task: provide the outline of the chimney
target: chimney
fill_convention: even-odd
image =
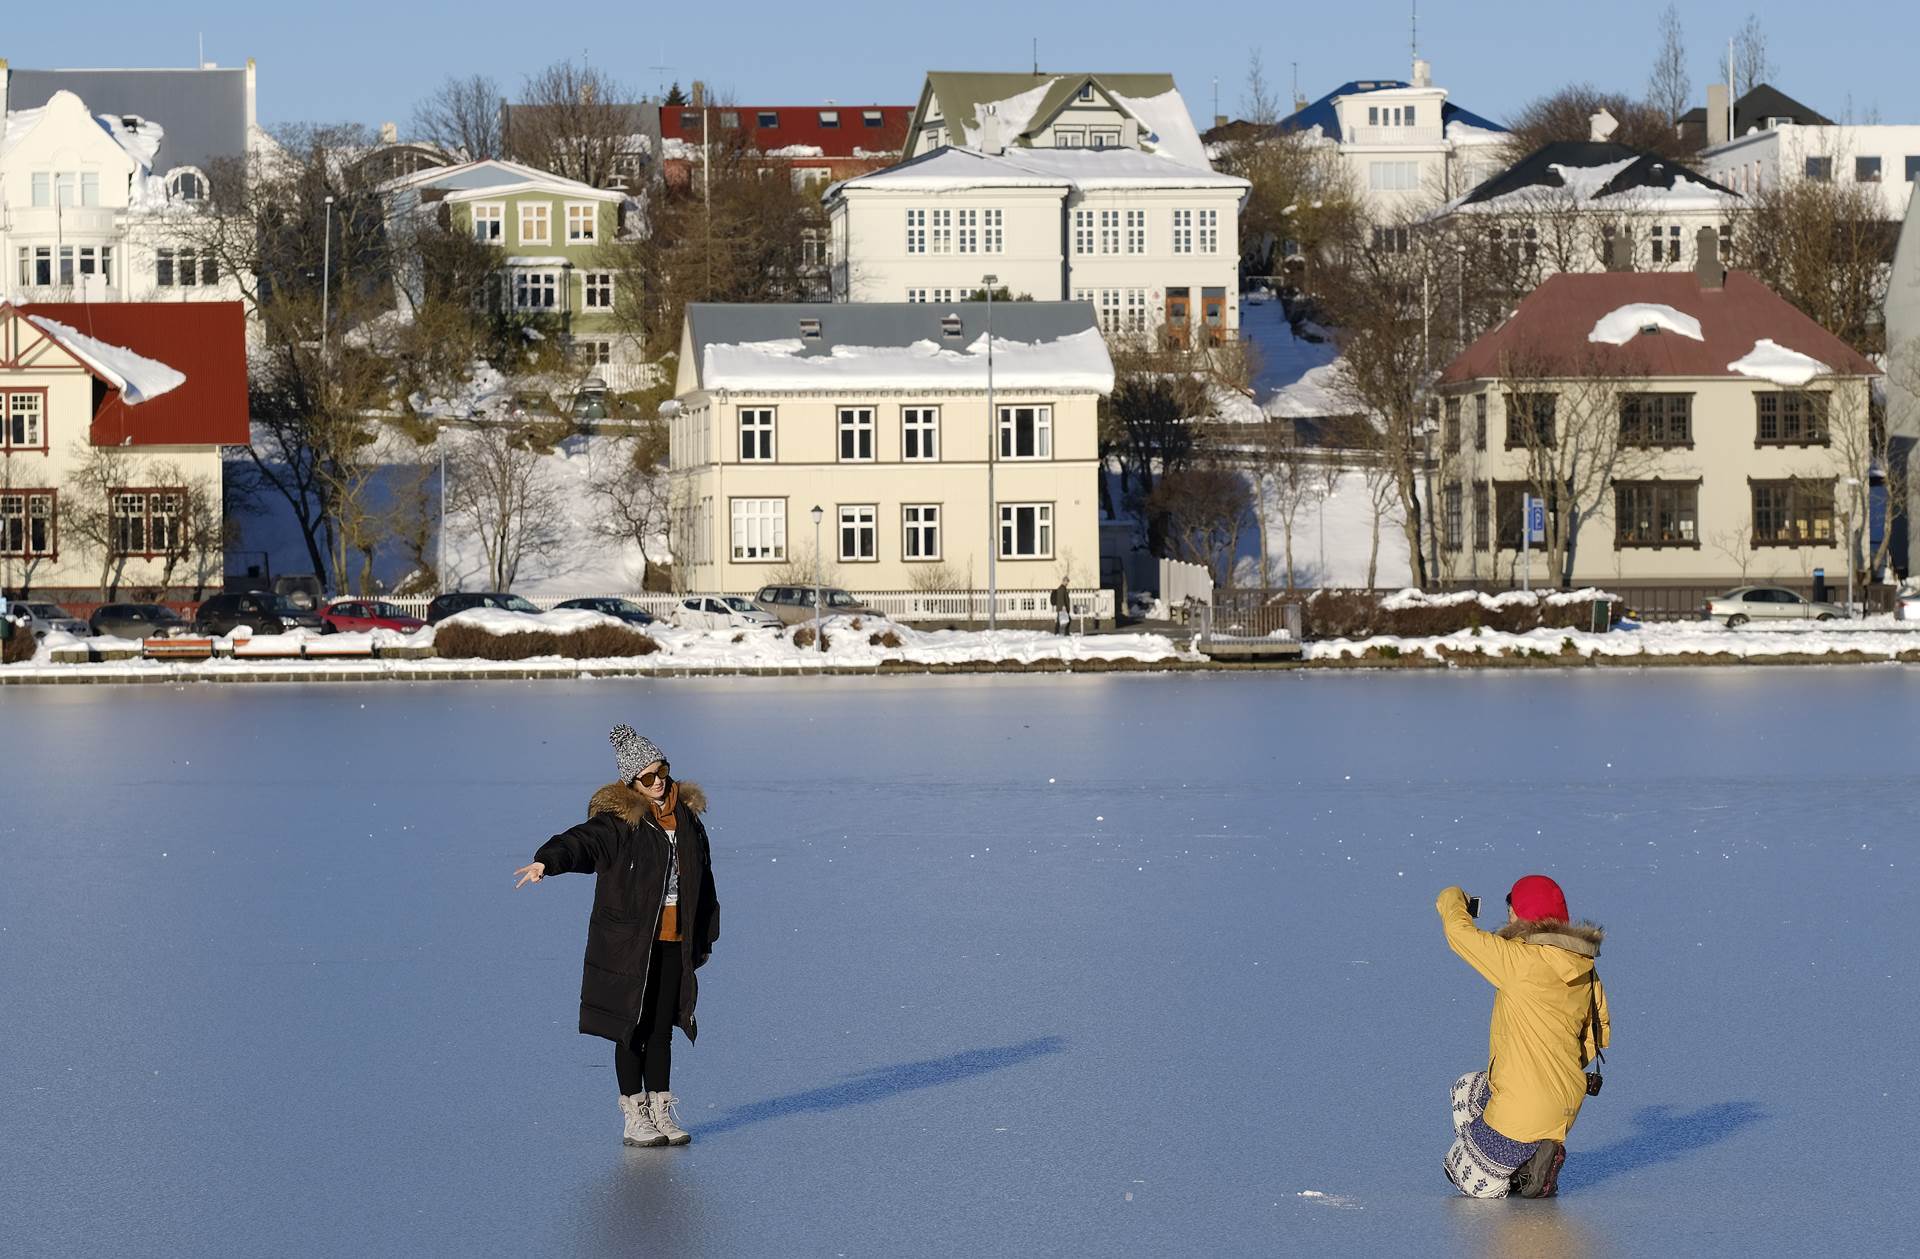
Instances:
[[[693,80],[691,86],[690,105],[695,108],[703,107],[706,103],[706,90],[704,82],[700,80]]]
[[[1608,142],[1617,129],[1620,122],[1603,106],[1590,116],[1590,140],[1594,142]]]
[[[1294,97],[1294,108],[1293,112],[1297,113],[1305,109],[1309,103],[1308,99],[1303,96],[1296,93]]]
[[[1710,147],[1726,143],[1729,139],[1728,88],[1725,84],[1709,84],[1707,91],[1706,118],[1707,124],[1707,145]]]
[[[1215,128],[1223,127],[1228,123],[1229,119],[1227,115],[1219,114],[1214,114],[1213,124]]]
[[[1432,82],[1430,62],[1423,58],[1415,58],[1412,64],[1412,85],[1416,87],[1430,87]]]
[[[1634,242],[1632,237],[1628,232],[1620,231],[1606,239],[1606,267],[1609,272],[1631,272],[1635,270]]]
[[[1710,291],[1723,289],[1725,270],[1718,256],[1718,232],[1712,227],[1704,226],[1698,229],[1696,236],[1696,275],[1700,289]]]
[[[379,129],[379,140],[381,144],[391,145],[397,143],[397,124],[391,121],[387,121],[382,123]]]

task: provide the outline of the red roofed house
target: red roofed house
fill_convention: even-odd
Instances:
[[[1750,275],[1720,268],[1713,231],[1698,235],[1696,268],[1687,272],[1559,274],[1532,291],[1502,325],[1476,340],[1445,368],[1439,382],[1442,404],[1435,482],[1441,576],[1456,583],[1521,585],[1521,500],[1528,494],[1548,502],[1547,538],[1530,544],[1526,567],[1535,586],[1637,586],[1636,606],[1684,613],[1699,608],[1700,587],[1771,583],[1807,588],[1817,568],[1842,588],[1848,575],[1844,538],[1864,528],[1872,458],[1869,404],[1874,365]]]
[[[249,443],[249,414],[244,313],[239,302],[0,304],[0,585],[10,597],[32,596],[65,602],[84,616],[84,605],[112,599],[194,600],[219,581],[224,566],[221,446]]]
[[[827,184],[888,166],[899,160],[913,108],[909,106],[742,106],[697,104],[659,106],[663,174],[669,185],[690,186],[703,159],[703,143],[740,146],[755,159],[788,170],[796,188],[816,183],[823,191]]]

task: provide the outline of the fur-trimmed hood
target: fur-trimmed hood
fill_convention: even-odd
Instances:
[[[1495,933],[1502,938],[1558,948],[1588,959],[1598,958],[1604,935],[1603,927],[1591,922],[1568,923],[1553,919],[1523,920],[1509,922]]]
[[[643,794],[628,783],[614,782],[601,787],[591,796],[588,814],[589,818],[605,813],[610,813],[620,817],[630,825],[638,823],[648,810],[648,801]],[[690,781],[678,781],[679,801],[694,814],[703,814],[707,806],[707,799],[698,784]]]

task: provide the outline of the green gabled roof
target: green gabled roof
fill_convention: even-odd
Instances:
[[[1029,131],[1042,127],[1077,96],[1081,86],[1090,80],[1099,88],[1134,98],[1154,97],[1176,89],[1175,81],[1170,73],[1127,73],[1117,74],[1004,72],[955,72],[929,71],[925,89],[939,105],[940,112],[950,129],[974,121],[978,105],[1012,98],[1050,81],[1052,85],[1031,117]],[[923,111],[917,111],[913,123],[916,129],[924,120]]]

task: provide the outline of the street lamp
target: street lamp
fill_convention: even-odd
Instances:
[[[321,336],[321,357],[325,360],[327,349],[327,336],[330,307],[330,269],[331,217],[335,198],[329,194],[324,199],[325,209],[323,249],[322,315]]]
[[[994,482],[994,468],[997,450],[998,428],[994,397],[994,358],[992,332],[993,287],[997,282],[997,275],[988,274],[982,277],[986,296],[987,383],[986,399],[989,422],[987,472],[989,542],[987,565],[989,592],[988,629],[997,629],[997,556],[999,528]]]
[[[447,425],[443,422],[436,426],[436,444],[439,463],[438,492],[438,522],[436,565],[438,591],[443,594],[448,590],[446,560],[446,462],[445,437]]]
[[[1854,613],[1855,571],[1856,545],[1853,512],[1856,491],[1861,481],[1856,477],[1847,477],[1845,483],[1847,488],[1845,521],[1846,537],[1845,542],[1848,585],[1847,602],[1847,616],[1852,619]]]
[[[821,649],[825,651],[825,641],[821,626],[822,608],[821,573],[822,569],[821,528],[824,512],[820,506],[816,505],[809,512],[815,528],[815,626],[815,632],[821,643]]]

